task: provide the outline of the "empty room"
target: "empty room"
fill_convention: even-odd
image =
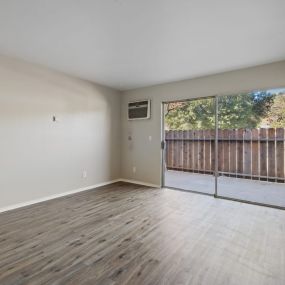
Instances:
[[[285,0],[155,0],[151,1],[133,0],[0,0],[0,285],[261,285],[285,285]]]

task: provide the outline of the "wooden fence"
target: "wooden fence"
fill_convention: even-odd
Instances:
[[[268,181],[285,182],[285,153],[284,149],[285,143],[285,128],[261,128],[259,129],[232,129],[218,130],[218,170],[220,175]],[[166,149],[166,163],[167,169],[192,172],[198,173],[213,174],[215,167],[215,130],[193,130],[189,131],[165,131]]]

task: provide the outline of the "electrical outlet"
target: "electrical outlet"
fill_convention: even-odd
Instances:
[[[82,173],[82,177],[84,178],[87,178],[87,171],[85,169]]]
[[[136,173],[136,166],[133,166],[133,173]]]

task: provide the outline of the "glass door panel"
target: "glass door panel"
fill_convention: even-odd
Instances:
[[[285,89],[273,89],[269,90],[226,96],[222,96],[218,98],[218,183],[217,192],[219,196],[269,205],[285,207],[285,170],[284,157],[285,153],[284,149],[285,113]]]
[[[165,103],[164,108],[164,126],[165,148],[164,183],[166,187],[176,188],[186,190],[194,191],[209,194],[215,194],[215,127],[215,98],[201,98],[193,100],[177,102]]]

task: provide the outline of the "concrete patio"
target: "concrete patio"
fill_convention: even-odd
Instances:
[[[285,183],[278,183],[236,178],[221,176],[218,179],[218,195],[238,199],[278,206],[285,207]],[[165,172],[165,183],[166,187],[170,187],[201,192],[203,193],[214,194],[215,188],[215,180],[214,176],[210,175],[176,171],[169,170]]]

